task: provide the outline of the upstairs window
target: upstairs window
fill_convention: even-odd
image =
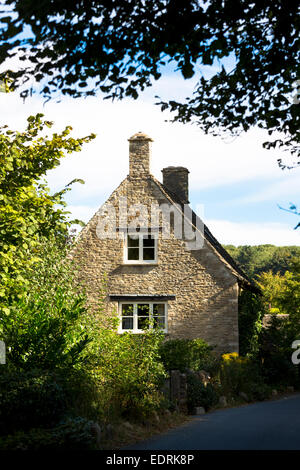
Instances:
[[[119,332],[130,331],[136,333],[142,333],[145,329],[158,328],[166,332],[167,330],[167,306],[166,302],[129,302],[119,304],[120,322]]]
[[[147,233],[140,233],[136,234],[126,234],[125,253],[125,262],[131,264],[149,264],[157,262],[157,240],[154,236]]]

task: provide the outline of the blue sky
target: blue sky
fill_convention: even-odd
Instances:
[[[91,143],[86,145],[82,152],[66,156],[59,167],[46,175],[52,191],[60,189],[74,178],[83,178],[86,185],[76,185],[66,196],[73,215],[87,221],[128,173],[128,137],[139,131],[145,132],[154,139],[151,164],[152,173],[161,180],[161,168],[171,165],[186,166],[190,171],[190,200],[193,208],[203,213],[204,220],[221,243],[250,244],[269,243],[279,245],[299,245],[300,231],[292,230],[298,220],[296,216],[280,210],[276,204],[286,207],[292,202],[300,204],[299,178],[300,169],[282,171],[277,165],[277,158],[286,158],[281,152],[262,149],[262,142],[268,139],[268,135],[256,128],[233,139],[207,136],[194,125],[164,122],[172,117],[153,104],[155,95],[171,99],[181,99],[192,93],[196,80],[185,80],[168,66],[163,76],[153,87],[147,90],[135,101],[127,99],[121,102],[104,101],[101,96],[85,99],[63,98],[59,104],[53,100],[44,105],[44,99],[36,95],[23,102],[17,93],[0,94],[0,125],[8,124],[11,128],[20,129],[25,126],[27,116],[39,112],[44,113],[46,118],[55,121],[54,131],[60,131],[67,125],[73,125],[75,138],[95,131],[97,138]]]

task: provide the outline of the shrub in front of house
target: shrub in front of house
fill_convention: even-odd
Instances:
[[[160,351],[161,359],[166,370],[179,370],[184,373],[187,369],[196,370],[194,371],[203,369],[209,372],[211,372],[216,369],[218,359],[216,355],[212,353],[213,348],[202,339],[198,338],[199,339],[180,339],[166,340],[161,344]]]
[[[0,374],[0,435],[14,434],[17,430],[27,432],[32,428],[50,428],[57,425],[63,419],[76,416],[82,413],[90,419],[97,417],[97,409],[93,405],[93,400],[96,395],[96,388],[91,378],[79,371],[69,370],[43,371],[37,369],[30,371],[22,371],[17,369],[8,371],[2,370]]]
[[[87,372],[76,368],[56,369],[49,371],[35,369],[26,371],[11,367],[0,370],[0,449],[28,449],[32,450],[45,449],[84,449],[94,445],[95,437],[91,440],[88,422],[108,423],[121,417],[139,419],[143,420],[165,406],[164,398],[160,390],[161,383],[166,374],[159,355],[159,346],[163,338],[162,334],[155,331],[140,335],[127,334],[121,335],[111,330],[103,330],[98,334],[97,358],[93,358],[93,363],[88,365]]]
[[[199,377],[195,374],[191,373],[187,375],[187,404],[188,412],[192,414],[195,413],[195,407],[203,407],[207,411],[218,403],[219,396],[216,389],[213,385],[209,383],[205,385],[203,383]]]
[[[150,330],[141,335],[136,335],[129,333],[119,334],[111,330],[103,330],[99,337],[99,354],[95,371],[98,375],[98,380],[101,392],[101,407],[106,420],[120,416],[138,418],[142,419],[157,410],[162,406],[164,399],[163,395],[160,391],[160,387],[167,374],[160,359],[159,350],[160,345],[163,340],[163,334],[155,330]]]
[[[46,425],[50,426],[58,422],[64,415],[67,403],[67,396],[64,384],[52,374],[35,370],[25,372],[17,370],[13,372],[2,372],[0,375],[0,435],[6,433],[10,433],[16,430],[21,429],[25,431],[32,427],[42,425]]]

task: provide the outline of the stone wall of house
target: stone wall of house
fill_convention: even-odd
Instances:
[[[166,295],[175,296],[174,300],[168,300],[168,338],[202,338],[222,352],[238,351],[238,288],[237,279],[206,240],[202,249],[190,251],[186,249],[185,241],[174,237],[172,231],[169,239],[163,238],[162,232],[158,229],[158,257],[157,264],[141,265],[124,264],[124,240],[122,231],[118,232],[115,238],[99,238],[99,225],[106,217],[97,213],[80,233],[73,256],[79,267],[79,282],[86,284],[91,308],[96,309],[104,277],[107,277],[106,307],[108,314],[118,309],[118,303],[109,300],[109,295]],[[136,178],[135,168],[131,166],[131,170],[134,174],[134,178],[129,175],[112,194],[106,203],[115,209],[115,218],[117,229],[121,227],[118,219],[120,198],[126,197],[128,206],[135,204],[143,204],[148,208],[150,217],[151,204],[160,204],[169,202],[153,178],[143,170],[140,178]]]
[[[105,275],[107,279],[107,294],[158,295],[174,295],[176,299],[168,301],[168,335],[173,338],[194,338],[201,337],[221,351],[238,351],[238,287],[236,278],[224,264],[206,241],[200,250],[186,251],[184,240],[177,239],[171,234],[170,239],[164,239],[160,230],[158,234],[158,259],[156,265],[132,265],[124,264],[124,241],[122,232],[113,239],[98,239],[97,226],[101,217],[96,214],[82,232],[73,255],[80,266],[81,280],[87,287],[91,306],[96,307]],[[127,196],[127,204],[140,203],[148,204],[150,214],[151,202],[167,202],[151,179],[140,180],[134,182],[126,179],[107,201],[115,207],[116,214],[118,218],[119,200],[120,196]],[[118,308],[117,303],[107,300],[108,312]]]

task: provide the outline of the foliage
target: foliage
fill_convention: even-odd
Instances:
[[[92,315],[86,307],[83,286],[76,283],[76,270],[69,258],[65,256],[65,251],[59,249],[49,241],[43,251],[40,245],[40,260],[31,268],[24,272],[30,282],[30,291],[23,290],[19,297],[14,300],[10,307],[11,314],[5,317],[3,337],[7,346],[7,373],[2,376],[3,394],[1,398],[3,407],[3,422],[10,425],[6,427],[13,432],[29,428],[33,433],[46,433],[45,441],[52,445],[52,431],[45,431],[46,427],[57,426],[60,419],[79,416],[86,418],[106,421],[120,416],[145,417],[162,406],[163,397],[159,390],[162,380],[166,376],[158,350],[164,335],[158,330],[150,330],[143,335],[118,334],[115,327],[118,319],[114,316],[106,320],[106,328],[102,327],[101,316],[105,315],[105,307],[100,296],[98,310]],[[42,436],[41,446],[46,445]],[[38,445],[39,437],[34,445]]]
[[[118,98],[129,96],[136,99],[141,91],[160,78],[164,65],[171,63],[187,80],[197,74],[198,82],[194,94],[183,103],[172,101],[160,101],[161,108],[176,112],[174,120],[195,121],[206,132],[218,133],[222,130],[236,134],[255,125],[268,130],[269,134],[279,131],[284,136],[266,144],[267,147],[284,146],[292,152],[296,152],[299,141],[299,110],[296,86],[298,77],[299,51],[299,3],[295,1],[267,0],[256,2],[245,0],[237,2],[216,0],[179,2],[175,0],[138,2],[61,2],[45,0],[39,5],[32,1],[6,0],[1,17],[0,64],[9,56],[18,55],[25,65],[15,72],[5,72],[5,79],[13,78],[13,86],[17,87],[30,78],[40,85],[41,94],[50,97],[57,90],[74,97],[91,95],[100,90],[109,97]],[[27,88],[22,95],[31,93]]]
[[[241,392],[246,393],[250,401],[253,400],[261,400],[267,398],[270,394],[271,390],[265,383],[261,374],[259,363],[252,359],[240,356],[236,353],[230,353],[222,356],[223,361],[220,370],[220,380],[222,393],[229,397],[237,398]]]
[[[98,323],[88,315],[83,288],[75,283],[76,271],[71,260],[66,256],[67,248],[56,244],[53,239],[39,244],[39,257],[35,263],[22,271],[22,276],[29,282],[20,289],[18,295],[11,299],[9,306],[10,314],[3,317],[1,338],[5,341],[7,351],[6,358],[8,363],[0,369],[0,412],[1,432],[12,433],[22,430],[28,431],[33,428],[44,428],[58,425],[59,421],[68,417],[84,416],[86,418],[99,418],[99,388],[92,375],[95,345],[94,340],[98,330]]]
[[[258,284],[263,292],[264,300],[267,306],[278,309],[280,313],[289,314],[295,319],[299,317],[300,313],[300,258],[293,258],[290,263],[290,270],[285,272],[284,275],[274,274],[270,271],[262,274],[258,277]]]
[[[19,429],[27,430],[32,427],[41,426],[51,427],[59,421],[64,416],[68,400],[67,396],[66,381],[63,375],[56,373],[37,370],[33,370],[24,372],[17,369],[13,371],[7,371],[2,368],[0,378],[1,387],[0,388],[0,435],[7,434]]]
[[[76,283],[76,270],[71,260],[66,257],[64,251],[58,251],[56,246],[48,242],[44,251],[40,250],[41,259],[34,267],[26,272],[31,287],[29,291],[24,290],[10,307],[11,314],[5,317],[3,337],[7,346],[7,367],[20,375],[19,381],[15,376],[3,378],[3,383],[7,382],[6,406],[8,418],[16,414],[20,422],[15,425],[13,431],[22,429],[23,424],[27,422],[30,428],[57,425],[57,420],[66,416],[80,416],[106,421],[120,416],[145,417],[162,405],[163,398],[159,390],[165,372],[159,356],[159,347],[164,335],[158,330],[153,329],[143,335],[120,334],[116,332],[117,317],[106,318],[106,328],[102,327],[101,317],[105,314],[105,307],[100,296],[98,310],[93,315],[87,310],[84,289]],[[36,368],[36,375],[31,377],[32,368]],[[12,391],[8,383],[13,385]]]
[[[265,311],[270,310],[270,313],[274,308],[279,313],[284,313],[279,307],[279,305],[282,305],[281,299],[285,286],[286,278],[288,271],[284,275],[276,274],[275,275],[270,271],[267,272],[263,273],[259,276],[257,281],[260,288],[262,292],[265,305]]]
[[[213,385],[209,383],[205,386],[202,382],[200,378],[195,374],[187,374],[187,404],[189,413],[194,413],[195,407],[204,407],[206,411],[218,403],[218,394],[216,390]]]
[[[30,285],[30,289],[24,288],[10,304],[10,315],[4,316],[2,337],[7,345],[7,366],[22,373],[36,368],[42,377],[49,372],[55,374],[65,374],[68,403],[65,407],[65,395],[61,395],[54,413],[59,418],[59,404],[68,414],[100,419],[106,421],[112,416],[145,416],[161,406],[163,398],[158,390],[165,373],[159,354],[159,347],[164,335],[158,330],[153,329],[143,335],[117,334],[116,329],[117,316],[107,317],[102,297],[104,293],[99,292],[99,303],[98,310],[92,314],[87,308],[83,283],[77,283],[77,268],[66,254],[67,248],[63,249],[50,240],[39,247],[39,261],[22,272]],[[25,378],[24,387],[20,385],[20,399],[16,399],[16,407],[27,394],[32,405],[38,393],[47,407],[47,398],[44,397],[43,386],[38,387],[35,381],[29,381],[27,387]],[[27,411],[20,403],[20,418],[26,421]],[[55,380],[49,380],[49,387],[56,388]]]
[[[254,293],[248,290],[241,290],[239,297],[239,314],[238,318],[239,332],[239,350],[241,355],[255,355],[258,348],[258,339],[262,324],[262,319],[265,311],[262,299],[260,294]]]
[[[291,357],[293,352],[292,345],[294,340],[299,339],[300,333],[300,265],[299,258],[293,258],[290,262],[290,270],[281,275],[270,272],[262,273],[258,278],[258,283],[263,294],[263,299],[265,306],[265,311],[272,314],[269,323],[259,332],[257,356],[261,363],[262,367],[262,373],[268,383],[273,384],[288,384],[299,386],[299,370],[292,364]],[[279,313],[288,315],[283,318]]]
[[[179,370],[185,373],[186,369],[197,370],[203,369],[208,370],[214,365],[215,359],[211,352],[213,348],[203,340],[199,338],[194,340],[184,339],[176,339],[164,341],[161,346],[160,351],[161,358],[166,370]]]
[[[293,351],[292,346],[292,342],[300,337],[297,334],[295,337],[295,327],[296,325],[282,319],[276,315],[272,315],[271,322],[267,328],[262,328],[259,339],[259,348],[257,357],[260,361],[262,374],[267,383],[273,385],[287,385],[287,384],[299,386],[299,380],[297,367],[292,363],[291,358]]]
[[[0,438],[0,449],[3,450],[85,450],[91,450],[96,449],[96,441],[93,429],[93,422],[81,417],[77,417],[75,418],[69,418],[61,422],[60,424],[53,428],[34,428],[28,431],[19,431],[13,434]]]
[[[245,269],[248,274],[256,276],[257,283],[262,293],[262,298],[242,290],[239,305],[239,317],[240,351],[242,355],[247,355],[260,360],[264,380],[271,384],[295,382],[297,371],[291,362],[291,356],[293,351],[291,347],[293,341],[300,337],[300,276],[299,247],[275,247],[271,245],[255,246],[225,247],[230,253]],[[267,313],[274,315],[268,328],[262,327],[263,315]],[[290,315],[283,319],[274,317],[279,313]]]
[[[283,246],[279,247],[267,244],[269,245],[263,245],[251,246],[245,245],[236,247],[232,245],[224,245],[224,247],[233,258],[242,268],[247,275],[251,278],[255,278],[263,272],[272,271],[273,274],[279,274],[283,275],[285,271],[289,270],[292,259],[296,257],[300,257],[300,246]]]
[[[50,428],[59,424],[62,420],[78,416],[83,416],[89,419],[98,419],[98,414],[97,402],[99,398],[96,385],[89,374],[84,371],[75,370],[71,368],[47,371],[39,369],[25,371],[15,368],[11,369],[3,368],[0,371],[0,435],[7,435],[20,430],[25,431],[34,428]]]
[[[66,137],[70,130],[60,136],[54,135],[53,140],[38,136],[45,124],[39,115],[28,120],[28,130],[23,134],[7,132],[2,140],[8,147],[6,155],[10,161],[9,138],[16,151],[13,156],[11,169],[3,173],[11,182],[4,200],[10,204],[24,226],[24,230],[13,220],[11,224],[3,206],[4,221],[1,227],[4,233],[3,249],[13,250],[6,244],[10,243],[18,250],[22,239],[26,246],[17,253],[14,266],[10,257],[1,257],[8,281],[5,287],[6,297],[2,307],[0,338],[5,342],[7,363],[0,371],[0,402],[1,432],[12,435],[0,439],[2,448],[58,449],[63,448],[87,448],[91,447],[90,419],[107,421],[113,414],[144,417],[160,407],[164,400],[158,388],[166,374],[158,351],[164,335],[158,330],[153,329],[143,335],[116,334],[116,316],[105,318],[105,282],[103,287],[104,292],[99,292],[99,305],[97,310],[92,312],[88,309],[84,283],[78,276],[78,262],[72,262],[71,238],[68,233],[67,213],[56,207],[64,204],[63,196],[68,187],[51,197],[45,188],[40,192],[38,178],[47,170],[57,165],[64,149],[68,151],[80,148],[82,143],[90,140],[91,136],[77,141]],[[31,230],[27,230],[27,218],[32,222]],[[3,192],[6,184],[3,176],[2,186]]]
[[[160,345],[163,340],[163,334],[156,330],[150,330],[141,335],[135,335],[130,333],[118,334],[114,330],[106,329],[101,331],[98,340],[99,351],[97,367],[95,372],[101,385],[102,403],[102,409],[106,418],[118,416],[144,417],[160,407],[164,396],[158,391],[163,379],[166,375],[164,368],[160,360],[159,349]]]
[[[10,314],[7,304],[12,296],[18,293],[18,289],[27,283],[22,274],[24,266],[29,267],[38,261],[38,246],[41,241],[54,237],[59,242],[65,243],[68,233],[67,213],[64,209],[63,195],[69,188],[63,190],[51,196],[49,190],[45,184],[41,182],[41,178],[49,170],[57,167],[65,152],[80,151],[83,144],[88,142],[96,136],[92,135],[77,139],[69,136],[71,130],[69,126],[60,134],[54,133],[52,137],[43,134],[45,128],[51,128],[53,123],[43,119],[42,113],[29,117],[27,126],[24,132],[7,130],[5,126],[1,128],[0,139],[0,280],[0,316]]]
[[[18,294],[9,305],[9,314],[3,316],[1,325],[2,329],[1,337],[7,348],[7,364],[24,369],[38,368],[46,370],[56,368],[71,367],[86,362],[86,345],[92,340],[92,336],[85,327],[90,319],[86,314],[85,299],[84,291],[75,285],[75,271],[72,261],[66,258],[67,249],[56,245],[54,240],[39,245],[39,259],[27,269],[23,268],[22,273],[23,278],[27,280],[29,288],[25,285],[20,289]]]
[[[89,339],[80,323],[81,317],[85,312],[83,300],[79,298],[74,299],[73,304],[68,307],[64,305],[64,292],[57,290],[50,305],[36,293],[30,293],[24,292],[21,297],[10,307],[10,314],[3,321],[3,336],[8,347],[7,359],[17,366],[29,368],[39,366],[44,369],[59,366],[74,365],[81,360],[81,354]]]

